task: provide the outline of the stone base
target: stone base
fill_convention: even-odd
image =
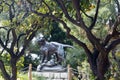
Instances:
[[[46,72],[48,71],[44,72],[34,72],[33,70],[32,75],[42,77],[46,78],[43,80],[68,80],[68,72],[48,72],[50,71]]]
[[[67,70],[67,69],[60,65],[49,66],[41,65],[43,66],[39,65],[38,64],[37,71],[47,71],[48,73],[48,71],[52,72],[50,71],[55,72],[63,72]]]

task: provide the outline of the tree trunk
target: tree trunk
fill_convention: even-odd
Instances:
[[[95,50],[92,56],[89,60],[89,63],[93,73],[97,78],[96,80],[103,80],[106,78],[104,76],[107,71],[109,67],[108,53],[104,52],[102,52],[102,53],[97,50],[98,51]]]
[[[11,65],[12,71],[11,80],[17,80],[17,68],[16,64],[17,62],[17,58],[11,58]]]
[[[97,60],[97,80],[104,80],[106,78],[104,76],[108,69],[110,64],[109,63],[108,55],[105,54],[107,53],[100,53]]]

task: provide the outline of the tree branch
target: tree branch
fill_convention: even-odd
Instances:
[[[111,33],[110,35],[109,33],[105,38],[105,39],[102,44],[104,46],[106,46],[109,42],[112,37]]]
[[[82,42],[72,35],[70,34],[68,34],[68,38],[69,37],[74,41],[80,46],[84,49],[88,57],[88,58],[92,58],[92,54],[90,50],[88,48],[85,43]]]
[[[8,52],[10,52],[10,50],[11,49],[7,48],[7,45],[6,47],[1,39],[0,37],[0,43],[3,48]]]
[[[62,10],[65,15],[66,18],[68,18],[68,20],[75,24],[76,24],[76,21],[70,17],[66,8],[63,2],[63,0],[56,0],[57,4],[60,6]]]
[[[92,23],[89,28],[91,31],[95,25],[95,24],[97,20],[98,12],[100,4],[100,0],[96,0],[98,1],[97,4],[96,11],[93,22]]]
[[[86,31],[87,32],[90,32],[84,22],[83,19],[82,20],[80,13],[79,16],[80,20],[78,21],[76,21],[70,17],[64,4],[62,0],[57,0],[55,1],[59,4],[57,5],[61,5],[60,6],[67,19],[74,24],[80,27]],[[97,11],[96,15],[96,17],[98,13]],[[74,6],[76,2],[77,1],[75,1]],[[78,7],[78,6],[79,5],[75,6]],[[77,10],[79,10],[78,8]],[[89,34],[91,33],[87,33]],[[73,2],[74,2],[74,1],[73,0]],[[99,8],[99,7],[98,6],[98,8]]]
[[[9,40],[9,36],[12,29],[9,29],[7,33],[7,40],[6,38],[5,46],[7,46]]]
[[[116,21],[115,21],[111,28],[110,32],[106,37],[102,44],[104,45],[102,46],[106,46],[109,42],[110,40],[116,36],[119,36],[120,34],[117,30],[116,30],[118,26],[120,23],[120,17],[119,15]]]
[[[56,0],[57,4],[61,7],[62,10],[66,17],[67,15],[69,17],[68,11],[67,10],[65,6],[64,5],[63,0]]]
[[[10,80],[10,76],[7,72],[5,68],[5,66],[2,60],[0,60],[0,68],[3,74],[4,79],[6,80]]]
[[[53,15],[51,15],[40,13],[36,11],[32,10],[32,12],[38,15],[38,16],[47,17],[57,21],[63,24],[63,25],[67,25],[64,23],[65,22],[61,20]],[[66,32],[70,32],[70,29],[64,26],[64,28],[68,31]]]
[[[9,27],[7,26],[0,26],[0,29],[9,30],[5,27]]]
[[[17,39],[17,48],[16,55],[18,55],[19,51],[19,41],[21,37],[26,35],[27,34],[23,33],[19,35]]]
[[[14,51],[14,49],[17,39],[17,35],[14,28],[12,28],[12,32],[13,40],[11,44],[10,50],[13,51]]]
[[[117,28],[120,23],[120,15],[118,15],[117,19],[114,23],[111,28],[110,34],[114,34],[115,33]]]
[[[49,9],[49,13],[53,12],[52,11],[49,6],[44,0],[43,2],[47,7]]]
[[[29,44],[29,43],[33,38],[35,35],[37,31],[40,27],[38,26],[38,22],[36,22],[31,25],[32,30],[28,30],[26,33],[26,36],[24,40],[24,44],[22,49],[20,53],[18,55],[18,59],[23,55],[24,55],[25,50]],[[23,33],[23,35],[24,35],[24,34]],[[21,34],[21,36],[22,36],[22,35]]]
[[[81,19],[80,8],[80,0],[72,0],[73,6],[76,12],[76,16],[77,14],[76,19],[79,21]]]
[[[4,6],[0,5],[1,9],[0,8],[0,13],[3,12],[3,7]]]
[[[3,46],[6,46],[6,48],[9,40],[9,35],[11,31],[11,29],[9,29],[7,33],[7,38],[5,42],[5,45]],[[2,49],[1,54],[4,52],[5,48],[3,48],[3,51]]]
[[[83,10],[81,10],[84,14],[85,16],[91,19],[92,22],[94,19],[94,18],[85,13]]]
[[[118,15],[120,15],[120,4],[118,0],[115,0],[116,5],[117,3]]]
[[[110,43],[106,49],[108,53],[109,52],[115,47],[119,44],[120,44],[120,37],[119,39],[112,41],[111,44]]]

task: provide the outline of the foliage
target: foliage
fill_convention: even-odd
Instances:
[[[83,63],[82,61],[80,66],[78,66],[78,71],[80,75],[78,76],[81,76],[81,79],[85,79],[89,80],[89,79],[91,80],[95,80],[95,77],[90,69],[90,67],[88,63],[87,64],[87,60],[84,60]]]
[[[110,77],[110,80],[113,80],[111,79],[116,80],[119,80],[120,79],[119,75],[120,77],[120,68],[119,70],[120,66],[120,62],[119,64],[120,57],[119,54],[116,54],[120,52],[118,51],[116,52],[115,53],[111,52],[112,53],[108,56],[110,57],[110,61],[111,65],[109,69],[110,69],[107,73],[106,75],[109,79]],[[114,54],[116,55],[113,55]]]
[[[39,65],[40,59],[37,59],[40,57],[38,57],[34,59],[33,58],[29,53],[27,56],[24,56],[24,61],[23,65],[24,63],[24,68],[28,67],[30,63],[31,64],[32,64],[34,68],[35,68]],[[35,70],[37,69],[33,69]]]
[[[54,20],[51,24],[51,27],[50,25],[51,29],[49,34],[50,38],[49,41],[56,41],[60,43],[72,45],[72,41],[69,39],[68,38],[65,32],[62,30],[60,25],[58,24],[60,23],[55,22]]]
[[[81,64],[85,59],[86,61],[85,57],[86,59],[83,49],[79,48],[74,48],[76,49],[67,49],[66,56],[66,60],[67,64],[70,64],[72,68],[75,68],[76,70],[77,66],[81,66],[83,64]]]
[[[90,69],[90,65],[88,64],[86,56],[83,49],[78,47],[79,46],[75,46],[75,49],[67,49],[67,53],[66,56],[67,54],[66,60],[67,64],[70,64],[72,68],[78,70],[78,74],[74,73],[75,74],[74,79],[75,80],[79,79],[77,78],[82,79],[87,79],[94,80],[95,78],[95,77]]]

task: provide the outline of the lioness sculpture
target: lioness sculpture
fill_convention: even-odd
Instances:
[[[73,46],[68,45],[59,43],[57,42],[49,42],[47,41],[43,38],[42,38],[38,40],[38,44],[40,45],[40,50],[43,55],[44,55],[42,60],[42,64],[44,61],[46,63],[48,60],[48,55],[50,55],[55,54],[57,58],[57,62],[61,62],[65,59],[65,55],[64,48],[65,47],[73,48]]]

